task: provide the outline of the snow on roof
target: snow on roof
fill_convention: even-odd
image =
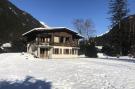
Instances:
[[[69,28],[65,27],[41,27],[39,28],[35,28],[21,35],[24,36],[29,33],[34,31],[38,31],[49,30],[62,29],[66,29],[70,31],[83,38],[85,37],[80,34],[77,33],[79,32],[74,31]]]
[[[64,27],[48,27],[50,28],[45,27],[41,27],[39,28],[35,28],[21,35],[23,35],[23,36],[33,31],[37,31],[35,30],[39,31],[44,30],[48,30],[61,29],[67,29],[77,34],[78,33],[68,28]]]
[[[31,29],[33,30],[28,31],[21,35],[23,36],[35,30],[36,29]]]

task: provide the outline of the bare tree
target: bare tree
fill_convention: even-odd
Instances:
[[[84,39],[90,39],[90,36],[91,38],[94,34],[96,30],[95,31],[94,26],[91,20],[89,19],[83,20],[85,19],[75,19],[73,22],[73,24],[75,28],[78,32],[80,34],[86,38]]]

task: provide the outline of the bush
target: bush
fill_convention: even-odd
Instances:
[[[3,51],[0,47],[0,53],[3,53]]]
[[[27,47],[26,46],[24,42],[22,42],[24,41],[19,39],[17,40],[12,41],[12,46],[11,51],[14,52],[26,52]]]
[[[120,53],[119,52],[116,47],[109,45],[105,45],[104,47],[103,45],[102,51],[103,53],[109,56],[116,56]]]
[[[85,49],[85,56],[88,57],[96,58],[97,56],[97,48],[95,47],[95,43],[93,42],[89,44],[86,44]]]

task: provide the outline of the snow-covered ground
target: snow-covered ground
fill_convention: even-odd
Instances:
[[[122,61],[116,60],[103,59],[87,58],[82,58],[84,57],[73,59],[51,59],[47,60],[37,59],[33,58],[32,56],[28,54],[14,53],[9,53],[5,54],[0,54],[0,89],[135,89],[135,63],[131,62]]]

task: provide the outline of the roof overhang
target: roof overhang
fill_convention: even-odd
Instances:
[[[23,34],[22,35],[22,36],[26,36],[30,34],[35,33],[36,34],[38,32],[47,31],[47,32],[60,31],[67,31],[74,34],[79,38],[83,38],[84,37],[80,35],[76,32],[68,28],[64,27],[51,27],[47,28],[35,28]]]

